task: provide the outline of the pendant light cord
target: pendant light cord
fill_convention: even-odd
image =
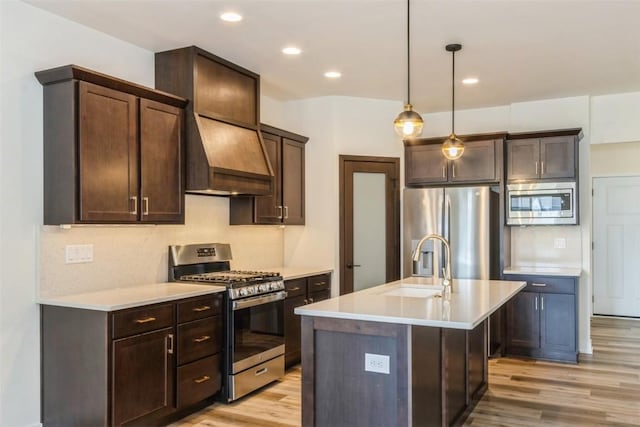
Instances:
[[[454,128],[455,120],[455,51],[452,51],[452,134],[455,134],[455,126]]]
[[[407,0],[407,104],[411,104],[410,97],[410,0]]]

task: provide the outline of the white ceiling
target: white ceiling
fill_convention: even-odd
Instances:
[[[332,95],[341,95],[404,101],[406,97],[406,0],[400,0],[161,0],[26,0],[31,4],[151,51],[160,51],[191,45],[195,45],[260,74],[263,94],[283,100]],[[450,110],[451,82],[451,54],[443,49],[447,43],[460,42],[464,47],[456,56],[456,77],[477,76],[481,82],[472,88],[456,84],[456,109],[503,105],[516,102],[571,96],[640,91],[640,0],[411,0],[411,99],[420,113]],[[218,15],[229,8],[241,13],[245,20],[235,24],[220,22]],[[304,50],[299,57],[286,57],[279,52],[286,44],[295,44]],[[336,81],[328,81],[322,74],[331,67],[340,70],[344,76]]]

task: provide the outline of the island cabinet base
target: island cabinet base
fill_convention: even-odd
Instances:
[[[487,389],[487,321],[483,322],[472,330],[454,329],[309,316],[302,316],[302,423],[303,427],[376,426],[460,426]]]

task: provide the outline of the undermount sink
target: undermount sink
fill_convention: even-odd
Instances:
[[[400,286],[380,293],[379,295],[388,296],[394,296],[416,298],[425,298],[438,297],[442,296],[442,289],[438,287],[433,287],[427,288],[423,286]]]

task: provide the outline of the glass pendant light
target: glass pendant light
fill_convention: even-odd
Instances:
[[[422,133],[423,125],[423,120],[419,113],[413,110],[410,100],[410,9],[409,0],[407,0],[407,101],[404,107],[404,111],[399,114],[394,121],[394,128],[397,134],[405,138],[417,137]]]
[[[455,52],[461,50],[462,46],[461,44],[448,44],[445,48],[447,51],[452,53],[452,120],[451,133],[447,139],[443,142],[442,149],[443,155],[450,160],[455,160],[460,158],[463,154],[465,148],[462,142],[455,134],[454,128],[455,122]]]

